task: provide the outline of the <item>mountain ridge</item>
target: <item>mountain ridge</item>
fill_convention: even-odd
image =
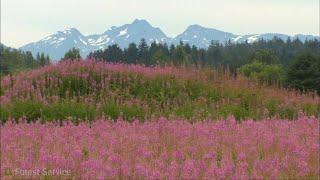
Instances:
[[[118,26],[113,26],[100,34],[86,35],[88,36],[83,35],[80,31],[75,28],[68,28],[64,30],[55,32],[38,41],[27,44],[19,48],[20,49],[26,51],[31,51],[34,56],[37,52],[48,54],[53,59],[57,60],[64,56],[65,52],[74,47],[80,49],[81,56],[86,56],[91,52],[99,49],[103,49],[112,44],[117,44],[122,48],[126,48],[131,42],[138,43],[143,37],[149,45],[154,41],[157,43],[178,44],[182,41],[182,42],[202,48],[206,48],[210,45],[211,41],[216,41],[223,43],[230,41],[233,43],[241,43],[245,42],[252,43],[260,39],[270,40],[276,37],[278,37],[283,40],[290,38],[294,39],[298,38],[303,42],[307,40],[316,39],[320,40],[319,36],[297,34],[293,36],[277,33],[252,34],[244,35],[237,35],[232,33],[210,28],[195,24],[188,26],[185,31],[175,37],[168,37],[159,27],[154,27],[147,21],[143,19],[136,19],[130,24],[126,24]]]

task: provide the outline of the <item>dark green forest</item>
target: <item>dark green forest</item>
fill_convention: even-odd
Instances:
[[[166,65],[181,66],[189,66],[217,68],[227,70],[235,77],[240,73],[248,78],[257,80],[262,83],[268,85],[278,85],[282,87],[298,89],[302,91],[315,91],[320,92],[320,40],[310,40],[303,43],[298,39],[288,39],[285,41],[277,37],[270,41],[260,40],[254,43],[239,43],[235,44],[230,42],[223,44],[213,41],[207,49],[191,46],[182,42],[178,45],[157,44],[156,41],[148,45],[143,38],[139,44],[131,43],[127,48],[122,49],[116,44],[109,46],[105,49],[92,52],[87,57],[101,61],[115,63],[138,64],[143,64],[147,66],[162,66]],[[1,58],[0,66],[1,74],[7,74],[35,68],[50,64],[50,57],[44,54],[38,54],[34,58],[30,52],[24,52],[14,49],[0,46],[0,52]],[[72,48],[65,55],[64,59],[77,59],[81,58],[79,50]]]
[[[285,67],[288,67],[299,54],[309,53],[319,57],[320,49],[320,41],[318,40],[307,41],[304,43],[297,39],[284,41],[278,38],[275,38],[270,41],[261,40],[254,43],[240,43],[236,44],[229,42],[223,44],[213,41],[207,49],[199,48],[182,43],[176,46],[172,45],[152,43],[149,47],[143,38],[138,45],[132,43],[123,50],[117,45],[110,46],[103,50],[99,50],[92,53],[88,56],[96,59],[100,59],[104,61],[113,62],[144,64],[148,66],[168,64],[179,65],[192,64],[200,66],[210,66],[214,67],[221,66],[227,66],[232,69],[236,69],[245,64],[251,63],[253,61],[257,60],[269,64],[280,64]]]

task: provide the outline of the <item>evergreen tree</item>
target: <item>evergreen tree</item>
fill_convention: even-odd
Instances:
[[[147,44],[145,40],[146,39],[141,39],[138,50],[138,63],[141,64],[147,64],[148,62],[147,63],[149,55],[148,50],[149,49]]]
[[[222,59],[221,55],[222,56],[219,47],[220,49],[220,47],[219,43],[215,41],[211,41],[211,43],[207,51],[207,63],[212,66],[214,66],[221,65],[222,63]]]
[[[105,56],[106,56],[106,60],[110,62],[121,62],[123,59],[123,53],[120,47],[116,44],[109,46],[108,47],[104,52]]]
[[[170,61],[174,61],[174,55],[175,49],[175,45],[171,44],[173,45],[170,45],[169,52],[170,57]]]
[[[310,53],[304,53],[299,55],[290,67],[287,73],[287,82],[289,86],[303,91],[307,90],[316,91],[320,94],[320,56],[316,56]]]
[[[184,50],[187,54],[191,54],[191,48],[189,44],[188,43],[184,45]]]
[[[80,50],[76,48],[73,48],[71,49],[65,53],[65,54],[62,60],[68,60],[66,59],[75,60],[79,60],[81,58],[80,51]]]
[[[31,52],[29,51],[28,50],[25,54],[25,60],[26,66],[32,68],[36,67],[36,63],[35,65],[36,62],[35,62]]]
[[[188,65],[186,64],[190,63],[191,59],[191,55],[186,53],[184,47],[183,43],[179,43],[181,44],[176,47],[173,55],[174,59],[173,63],[176,65]]]
[[[153,55],[151,59],[152,59],[152,62],[155,62],[153,63],[161,66],[164,66],[166,61],[166,57],[167,58],[162,49],[157,49],[157,50]]]
[[[199,65],[200,62],[198,48],[197,47],[193,45],[191,49],[191,55],[193,64]]]
[[[200,48],[198,53],[199,59],[199,63],[202,67],[203,66],[206,64],[206,50],[201,48],[201,50]]]
[[[36,56],[36,60],[40,65],[40,59],[41,59],[39,51]]]
[[[126,62],[131,63],[132,63],[136,64],[138,59],[138,49],[135,43],[130,43],[127,50],[126,51],[125,55],[126,57]]]
[[[45,66],[46,64],[46,58],[44,54],[45,53],[41,53],[39,62],[40,64],[40,66]]]
[[[167,44],[165,42],[164,44],[160,44],[161,49],[162,49],[164,54],[165,54],[166,57],[169,57],[170,55],[169,49]]]
[[[48,54],[46,57],[46,63],[47,65],[50,64],[50,58]]]

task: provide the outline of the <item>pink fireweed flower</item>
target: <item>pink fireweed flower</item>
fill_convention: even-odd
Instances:
[[[276,179],[280,178],[301,179],[316,179],[320,176],[319,171],[319,155],[318,151],[319,131],[319,119],[312,117],[302,117],[296,121],[278,120],[264,120],[247,123],[228,123],[235,121],[214,121],[190,123],[175,119],[151,119],[144,123],[137,122],[131,123],[121,120],[114,122],[107,119],[98,119],[90,123],[83,122],[76,125],[70,122],[64,123],[61,127],[59,123],[26,123],[24,119],[17,123],[9,121],[1,125],[1,179],[19,179],[23,178],[32,179],[46,178],[42,175],[22,177],[12,173],[16,169],[33,169],[40,168],[69,170],[70,174],[59,176],[49,176],[49,178],[76,179]]]

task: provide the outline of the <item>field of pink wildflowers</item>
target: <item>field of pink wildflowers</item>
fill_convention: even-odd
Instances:
[[[263,86],[239,76],[236,80],[227,73],[219,70],[199,69],[192,67],[146,67],[142,65],[111,64],[90,60],[74,61],[65,61],[37,69],[2,77],[0,91],[1,163],[1,179],[166,179],[320,179],[319,162],[319,128],[320,96],[311,93],[305,94],[296,91]]]
[[[103,119],[99,119],[89,124],[84,122],[77,125],[66,122],[61,126],[55,123],[48,123],[42,124],[38,122],[28,124],[23,122],[17,123],[9,121],[1,126],[1,179],[29,179],[33,178],[64,179],[250,179],[319,179],[319,119],[308,117],[301,117],[294,121],[271,119],[256,121],[249,120],[238,123],[231,116],[225,120],[197,122],[191,123],[177,119],[151,119],[143,123],[136,121],[131,123],[120,120],[113,122]]]

